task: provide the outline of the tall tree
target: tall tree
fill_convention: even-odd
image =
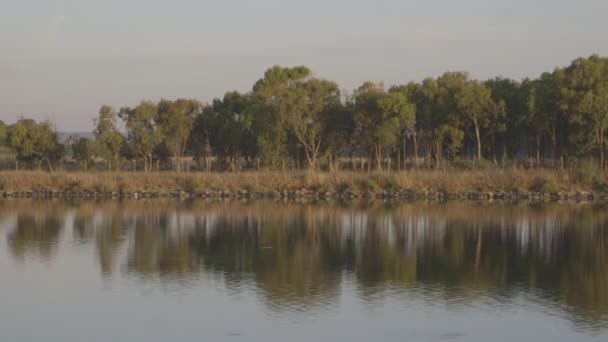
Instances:
[[[204,105],[202,108],[201,113],[194,118],[192,131],[190,135],[189,146],[193,152],[195,157],[198,162],[200,168],[200,162],[202,161],[207,172],[210,171],[211,162],[210,159],[213,153],[211,139],[213,133],[215,129],[215,110],[213,105]]]
[[[176,172],[182,172],[182,161],[192,128],[194,118],[200,114],[202,107],[201,103],[195,100],[183,99],[179,99],[175,101],[161,100],[158,105],[158,114],[157,123],[161,129],[164,143],[173,156],[176,166]]]
[[[418,140],[419,126],[420,126],[416,117],[420,111],[417,109],[419,95],[421,88],[421,83],[411,82],[405,85],[395,86],[391,87],[390,92],[402,93],[406,98],[409,103],[413,105],[415,109],[411,118],[406,121],[406,124],[403,125],[401,134],[402,144],[401,149],[403,164],[405,166],[407,162],[407,150],[408,152],[407,141],[411,139],[414,143],[414,158],[417,165],[418,153]]]
[[[153,153],[157,146],[161,143],[162,139],[161,131],[157,124],[158,112],[158,107],[155,103],[143,100],[140,104],[133,108],[122,108],[119,115],[125,123],[128,135],[128,140],[131,146],[132,151],[144,160],[144,170],[147,171],[151,170],[153,161]]]
[[[327,155],[329,159],[329,168],[333,171],[338,171],[339,167],[339,157],[349,149],[352,157],[353,135],[355,129],[354,112],[350,106],[346,106],[342,102],[338,102],[328,109],[329,114],[326,118],[325,130],[322,134],[325,140],[324,151]]]
[[[313,78],[302,82],[295,82],[285,89],[280,96],[278,103],[279,112],[282,117],[285,117],[286,121],[294,135],[303,147],[310,168],[315,169],[323,141],[324,143],[323,134],[328,124],[330,114],[330,109],[336,108],[340,100],[340,93],[337,84],[333,82]]]
[[[477,81],[466,81],[462,85],[455,94],[456,106],[464,121],[472,126],[477,148],[477,159],[482,160],[482,137],[483,131],[488,129],[493,122],[491,114],[497,112],[496,105],[492,100],[490,89],[483,84]]]
[[[565,69],[564,83],[562,85],[561,95],[564,99],[562,106],[567,109],[570,123],[574,126],[571,135],[572,142],[576,144],[579,152],[591,152],[596,154],[602,167],[607,168],[606,153],[606,141],[605,137],[608,126],[608,59],[594,55],[588,58],[580,58],[572,62],[570,66]]]
[[[95,125],[96,127],[94,131],[95,137],[95,149],[98,155],[102,156],[108,163],[108,169],[111,170],[112,160],[114,161],[114,167],[115,171],[119,171],[120,157],[120,153],[126,140],[117,127],[117,114],[111,106],[103,105],[100,109],[98,117],[95,120]]]
[[[397,159],[397,165],[398,169],[401,168],[401,164],[400,160],[401,156],[400,149],[401,151],[400,143],[403,142],[402,146],[404,153],[407,149],[406,142],[406,137],[408,132],[415,127],[416,115],[415,103],[410,102],[409,98],[407,93],[391,91],[379,101],[379,108],[390,116],[394,116],[397,120],[399,129],[395,138],[395,143]]]
[[[396,92],[390,93],[386,93],[382,84],[375,84],[371,82],[366,82],[354,93],[355,118],[359,132],[374,156],[377,169],[381,170],[384,153],[389,146],[394,146],[400,135],[402,127],[413,125],[415,112],[415,106],[410,103],[404,94]]]
[[[259,157],[268,165],[275,167],[284,162],[289,155],[289,126],[283,112],[279,111],[279,102],[282,97],[290,86],[295,82],[301,81],[309,77],[311,72],[307,67],[302,66],[290,68],[288,67],[274,66],[266,71],[263,78],[257,81],[253,88],[252,95],[252,101],[244,121],[248,130],[251,130],[256,137],[257,152]]]

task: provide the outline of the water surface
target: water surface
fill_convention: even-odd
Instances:
[[[608,341],[608,212],[604,206],[588,204],[424,204],[351,203],[347,204],[306,204],[265,202],[231,203],[154,201],[98,202],[24,201],[0,201],[0,341],[336,341],[340,340],[361,341]]]

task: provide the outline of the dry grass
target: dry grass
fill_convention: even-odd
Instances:
[[[230,173],[185,173],[163,172],[159,173],[127,172],[112,173],[108,172],[83,173],[73,172],[50,173],[34,171],[0,171],[0,190],[22,191],[33,190],[70,191],[92,190],[100,192],[119,191],[162,191],[183,190],[196,192],[210,189],[217,190],[236,190],[247,189],[251,191],[262,192],[287,189],[310,189],[323,191],[410,190],[416,191],[439,190],[450,192],[479,191],[514,191],[525,192],[530,190],[543,192],[588,190],[604,190],[606,182],[605,174],[599,172],[582,175],[552,170],[485,170],[481,171],[451,171],[445,173],[441,171],[417,171],[394,173],[380,173],[340,172],[336,173],[295,171],[283,172],[278,171]]]

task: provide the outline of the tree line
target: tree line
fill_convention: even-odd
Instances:
[[[189,170],[192,159],[200,170],[235,170],[260,167],[269,169],[302,168],[336,170],[342,167],[357,169],[402,170],[416,167],[439,168],[462,163],[508,165],[518,161],[528,167],[552,166],[558,168],[575,165],[583,160],[594,160],[602,169],[608,169],[608,146],[605,132],[608,127],[608,59],[594,55],[587,58],[578,58],[566,67],[559,67],[534,79],[514,80],[500,77],[484,81],[472,79],[467,72],[447,72],[436,78],[387,87],[383,83],[365,82],[351,93],[345,94],[335,82],[317,77],[306,67],[272,67],[245,93],[231,91],[207,104],[191,99],[144,101],[135,106],[116,109],[106,105],[102,106],[95,121],[94,140],[82,138],[71,145],[72,157],[86,170],[88,166],[102,164],[110,170],[124,170],[126,161],[133,161],[134,167],[148,171],[170,166],[178,172]],[[21,162],[53,170],[64,161],[66,148],[60,144],[50,122],[39,122],[23,118],[8,127],[0,121],[0,136]]]

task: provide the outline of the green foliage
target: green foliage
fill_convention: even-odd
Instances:
[[[48,169],[53,172],[53,163],[60,159],[63,149],[63,145],[59,144],[50,122],[45,122],[37,123],[33,120],[27,119],[20,119],[13,125],[9,127],[7,137],[8,145],[15,154],[18,161],[31,161],[46,162]]]
[[[300,166],[307,163],[313,170],[327,166],[332,171],[338,170],[345,157],[362,158],[361,163],[353,161],[349,165],[365,168],[375,163],[379,170],[389,165],[393,169],[420,167],[419,154],[423,154],[427,167],[444,168],[452,164],[463,164],[462,168],[472,168],[473,163],[457,160],[477,157],[476,167],[483,168],[486,159],[504,167],[510,163],[516,168],[523,160],[526,168],[536,168],[548,166],[573,168],[580,160],[593,159],[601,170],[608,170],[608,144],[606,137],[608,126],[608,59],[594,55],[573,61],[570,66],[540,75],[537,79],[517,81],[504,78],[496,78],[483,82],[471,79],[467,72],[447,72],[439,77],[393,86],[387,91],[382,83],[365,82],[350,95],[343,96],[337,83],[312,76],[311,70],[304,66],[290,67],[275,66],[267,70],[247,93],[227,92],[224,97],[204,105],[195,100],[179,99],[175,101],[163,100],[157,103],[145,101],[132,108],[122,108],[118,114],[109,106],[103,106],[95,123],[95,157],[104,159],[119,169],[121,158],[138,158],[149,169],[154,159],[174,162],[180,172],[185,154],[193,155],[197,160],[232,170],[258,166],[276,168]],[[11,148],[24,160],[52,154],[48,152],[33,153],[33,140],[24,138],[35,122],[21,119],[23,125],[14,129]],[[126,129],[125,136],[117,129],[117,116],[123,120]],[[42,133],[39,144],[50,145],[51,135]],[[5,135],[5,124],[0,121],[0,143]]]
[[[357,132],[360,136],[363,147],[369,149],[375,157],[378,169],[382,169],[382,160],[387,148],[398,142],[403,131],[414,126],[416,114],[414,104],[410,103],[406,95],[401,92],[395,91],[386,93],[382,84],[375,84],[371,82],[366,82],[356,91],[353,97],[353,108],[355,112],[354,116],[356,125]]]
[[[455,97],[456,109],[462,117],[464,126],[471,126],[477,146],[477,156],[478,160],[482,160],[482,139],[487,132],[493,128],[493,123],[500,122],[504,113],[501,107],[492,100],[490,89],[485,85],[479,82],[466,80],[456,89]],[[496,127],[496,130],[500,131],[502,127]]]
[[[324,140],[323,135],[330,120],[330,109],[336,108],[340,100],[340,93],[337,84],[333,82],[317,79],[310,79],[303,82],[295,82],[289,85],[280,96],[277,104],[280,115],[285,118],[287,124],[291,131],[303,147],[306,155],[307,160],[311,169],[315,169],[321,146]]]
[[[119,116],[125,123],[128,134],[128,141],[133,152],[138,156],[144,160],[147,169],[151,168],[153,152],[162,141],[162,132],[157,123],[159,116],[158,105],[152,102],[146,101],[142,101],[139,105],[134,108],[125,108],[121,109]]]
[[[125,142],[125,138],[119,131],[117,127],[117,115],[112,107],[105,105],[100,108],[98,117],[95,120],[96,127],[94,132],[95,136],[95,142],[94,146],[95,154],[108,161],[109,169],[112,162],[114,163],[115,170],[119,170],[120,158],[120,153]]]
[[[177,173],[182,171],[182,165],[181,161],[184,155],[185,151],[193,126],[194,119],[201,114],[202,105],[197,100],[179,99],[175,101],[161,100],[158,105],[158,115],[156,121],[163,138],[163,143],[173,156],[175,160]]]
[[[290,132],[286,109],[287,104],[285,98],[290,94],[295,101],[290,90],[294,88],[294,83],[303,81],[310,76],[310,70],[305,67],[285,68],[277,65],[267,70],[263,78],[256,82],[252,91],[253,103],[246,119],[252,132],[256,139],[258,155],[266,165],[276,167],[283,163],[288,156],[288,144]]]

